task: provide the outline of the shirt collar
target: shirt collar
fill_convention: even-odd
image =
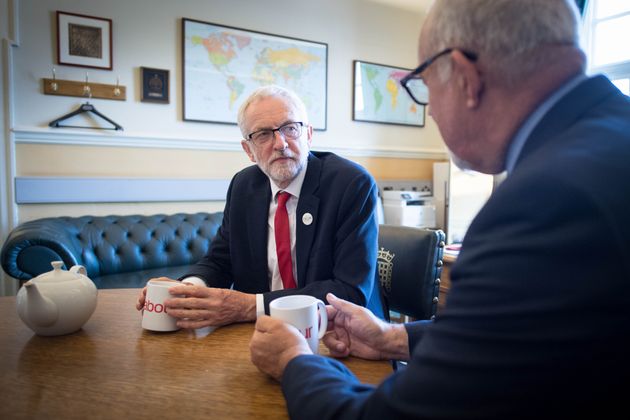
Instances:
[[[588,77],[585,74],[581,73],[567,82],[553,93],[535,109],[523,123],[513,138],[508,149],[506,156],[506,170],[508,174],[512,172],[524,146],[528,138],[534,129],[551,108],[564,96],[567,94],[580,83]]]
[[[305,177],[307,169],[308,164],[308,160],[307,158],[302,169],[291,183],[285,188],[281,190],[270,178],[270,182],[272,197],[272,199],[275,200],[276,196],[279,191],[285,191],[289,193],[294,197],[299,198],[300,193]]]

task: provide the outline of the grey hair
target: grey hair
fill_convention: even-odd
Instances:
[[[539,47],[547,45],[567,45],[579,48],[578,12],[574,0],[437,0],[430,12],[431,22],[427,43],[434,53],[449,47],[453,47],[471,51],[488,61],[494,70],[509,84],[529,75],[551,57],[545,49]],[[441,60],[443,69],[439,70],[443,79],[446,72],[451,73],[443,66],[451,64],[449,60]]]
[[[305,104],[297,94],[290,90],[276,85],[268,85],[257,88],[253,91],[247,99],[243,102],[239,108],[237,116],[237,122],[240,130],[244,138],[248,135],[245,118],[245,112],[251,104],[259,100],[270,97],[283,98],[297,110],[302,116],[302,122],[306,124],[308,123],[308,116]]]

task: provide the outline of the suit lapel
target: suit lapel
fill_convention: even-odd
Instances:
[[[269,286],[268,274],[267,251],[268,221],[269,205],[271,198],[271,192],[268,179],[261,171],[261,174],[264,179],[260,178],[252,189],[246,203],[241,203],[247,207],[245,223],[247,227],[249,246],[253,264],[252,270],[261,274],[261,282],[256,281],[256,284],[265,284],[267,291]],[[232,223],[239,223],[239,221],[232,221]]]
[[[312,154],[309,154],[309,158],[306,175],[300,193],[296,214],[296,245],[297,283],[298,287],[303,287],[305,283],[309,254],[311,250],[314,238],[317,231],[318,219],[319,198],[315,194],[319,188],[321,169],[321,160]]]

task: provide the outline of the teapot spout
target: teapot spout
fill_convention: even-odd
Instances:
[[[37,285],[31,281],[27,281],[23,286],[25,287],[27,295],[27,315],[30,321],[34,324],[42,327],[46,327],[54,324],[58,318],[58,309],[56,304],[50,299],[42,295]]]

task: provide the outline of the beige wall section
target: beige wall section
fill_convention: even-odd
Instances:
[[[414,179],[427,180],[432,180],[433,176],[433,163],[438,160],[420,159],[377,158],[370,157],[366,158],[356,157],[351,159],[366,168],[373,176],[376,180],[410,180]]]
[[[19,176],[121,177],[184,178],[210,178],[229,179],[239,170],[251,164],[244,152],[222,152],[199,150],[181,150],[134,148],[125,148],[29,144],[18,144],[16,148],[16,157]],[[347,157],[351,160],[363,166],[377,179],[432,179],[432,165],[435,160],[368,157]]]
[[[162,178],[210,178],[229,179],[233,174],[251,163],[244,152],[223,152],[203,150],[155,149],[149,148],[128,148],[60,145],[29,144],[18,144],[16,148],[17,176],[63,176],[86,177],[139,177]]]

